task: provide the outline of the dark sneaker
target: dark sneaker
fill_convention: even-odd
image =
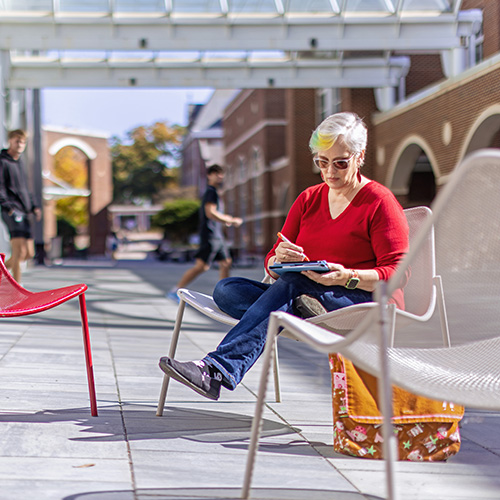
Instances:
[[[211,366],[202,361],[197,363],[191,361],[187,362],[179,362],[168,357],[162,357],[158,363],[162,371],[174,379],[187,386],[203,396],[212,400],[218,400],[220,395],[220,391],[222,379],[222,374]]]
[[[328,312],[322,304],[315,298],[311,296],[303,294],[295,298],[293,305],[297,315],[302,318],[305,319],[327,313]]]

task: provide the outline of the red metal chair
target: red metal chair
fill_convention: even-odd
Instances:
[[[85,295],[87,288],[86,284],[78,284],[56,289],[37,292],[30,292],[17,283],[4,265],[5,255],[0,253],[0,318],[6,318],[30,315],[39,313],[55,307],[75,297],[79,298],[83,335],[90,403],[92,416],[97,416],[97,408],[91,349]]]

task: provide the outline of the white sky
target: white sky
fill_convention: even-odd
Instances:
[[[206,103],[212,94],[213,89],[141,89],[45,89],[41,91],[42,111],[42,125],[74,128],[107,133],[111,136],[116,135],[123,139],[126,133],[138,125],[150,125],[158,121],[165,121],[171,124],[187,125],[188,104]]]

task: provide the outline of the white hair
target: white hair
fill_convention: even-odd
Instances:
[[[329,116],[316,128],[311,137],[309,144],[310,150],[315,154],[330,148],[340,137],[352,153],[359,153],[366,149],[367,139],[367,128],[364,122],[357,114],[350,112],[341,112]]]

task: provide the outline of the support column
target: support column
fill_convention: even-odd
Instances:
[[[42,217],[40,221],[35,223],[35,238],[36,260],[38,264],[43,264],[45,257],[43,222],[43,194],[42,163],[41,112],[40,89],[33,89],[32,114],[33,112],[33,150],[34,150],[32,171],[33,177],[34,193],[36,201],[42,210]]]
[[[8,72],[8,53],[5,51],[0,51],[0,149],[6,146],[7,142],[6,119],[6,88],[5,83]],[[0,252],[6,254],[7,259],[10,255],[10,240],[8,231],[0,216]]]
[[[9,68],[9,53],[5,50],[0,52],[0,145],[3,149],[7,142],[7,117],[6,86],[6,82],[8,78]]]
[[[384,87],[380,88],[375,88],[374,91],[376,105],[379,111],[387,111],[391,109],[395,105],[396,101],[396,92],[395,88],[391,87]]]
[[[464,48],[460,47],[447,50],[441,51],[441,57],[444,75],[448,78],[451,78],[458,75],[463,72],[466,68],[466,56]]]

